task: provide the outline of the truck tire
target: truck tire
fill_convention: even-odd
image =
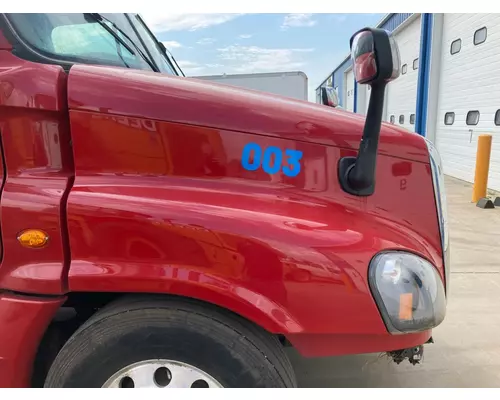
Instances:
[[[124,298],[108,305],[95,314],[81,326],[65,344],[51,365],[44,387],[86,388],[107,387],[194,387],[271,388],[296,387],[294,371],[278,339],[262,329],[231,313],[193,301],[164,298],[138,297]]]

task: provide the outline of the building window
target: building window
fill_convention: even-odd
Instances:
[[[402,73],[403,75],[406,74],[407,70],[407,64],[404,64],[402,67]]]
[[[486,42],[485,41],[487,37],[487,29],[488,28],[484,27],[479,29],[474,33],[474,45],[478,45],[484,42]]]
[[[404,115],[400,115],[399,118],[399,124],[404,124]]]
[[[413,125],[415,124],[415,114],[410,114],[410,124]]]
[[[467,113],[466,122],[467,125],[477,125],[479,121],[480,115],[479,111],[475,110],[474,111],[470,111]]]
[[[461,39],[457,39],[451,43],[450,51],[451,55],[453,55],[460,52],[461,48]]]
[[[417,70],[419,65],[419,60],[417,57],[413,62],[413,70]]]
[[[392,115],[390,117],[390,123],[393,124],[395,123],[395,117],[396,116]]]
[[[444,121],[445,125],[452,125],[454,123],[455,113],[453,112],[448,112],[445,114]]]
[[[496,111],[495,116],[494,122],[496,126],[500,126],[500,109]]]

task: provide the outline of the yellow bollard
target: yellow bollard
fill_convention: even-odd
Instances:
[[[475,175],[473,189],[472,202],[476,203],[479,199],[486,197],[487,191],[487,186],[491,151],[492,139],[492,135],[479,135],[478,140]]]

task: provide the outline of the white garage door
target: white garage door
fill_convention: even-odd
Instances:
[[[436,144],[443,160],[444,173],[473,183],[477,146],[477,139],[480,134],[492,134],[493,140],[488,186],[492,189],[500,190],[500,20],[500,14],[444,14],[442,51],[436,135]]]
[[[344,85],[346,89],[345,92],[345,106],[346,110],[351,111],[355,110],[354,109],[354,74],[352,69],[348,70],[350,71],[345,72],[344,76],[345,80],[345,84]]]
[[[370,86],[370,85],[363,84],[365,85],[358,84],[357,91],[357,113],[361,114],[366,115],[368,109],[370,94],[371,93]]]
[[[411,131],[415,130],[416,99],[417,91],[419,59],[421,26],[421,17],[419,15],[409,22],[408,25],[402,26],[400,31],[396,32],[394,36],[399,48],[402,64],[400,77],[388,85],[387,92],[386,121],[392,122]]]

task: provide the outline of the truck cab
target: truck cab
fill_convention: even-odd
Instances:
[[[357,82],[372,86],[367,118],[333,107],[187,78],[137,14],[4,14],[0,16],[0,128],[1,144],[0,380],[0,387],[92,387],[136,388],[296,387],[296,379],[284,348],[291,345],[305,357],[386,352],[396,361],[420,362],[424,344],[432,341],[432,331],[445,317],[449,270],[446,204],[441,161],[433,145],[420,136],[381,122],[385,84],[399,75],[399,54],[388,32],[368,28],[354,34],[351,44]]]

